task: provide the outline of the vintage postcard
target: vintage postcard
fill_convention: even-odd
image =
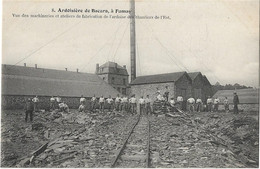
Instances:
[[[259,0],[171,0],[55,0],[3,0],[2,32],[1,105],[1,167],[66,168],[124,168],[259,168]]]

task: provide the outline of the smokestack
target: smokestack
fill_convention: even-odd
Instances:
[[[96,69],[95,73],[98,74],[99,72],[99,64],[96,64]]]
[[[26,67],[26,63],[24,63],[24,67]]]
[[[130,0],[130,12],[131,10],[130,17],[130,49],[131,61],[130,59],[131,67],[131,83],[134,79],[135,81],[136,75],[136,39],[135,35],[136,37],[135,30],[135,0]]]
[[[37,64],[35,64],[35,68],[37,69]]]
[[[77,72],[78,74],[79,70],[77,67]]]
[[[67,68],[65,68],[65,71],[67,71]]]

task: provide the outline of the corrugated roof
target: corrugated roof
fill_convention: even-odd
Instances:
[[[236,92],[239,98],[240,103],[255,103],[255,104],[259,103],[259,89],[255,89],[252,88],[248,89],[237,89]],[[220,90],[216,92],[213,97],[219,97],[220,99],[224,99],[226,96],[231,104],[233,101],[233,95],[235,90]]]
[[[84,73],[58,70],[37,68],[19,66],[7,65],[3,65],[2,68],[2,94],[7,95],[43,95],[47,96],[56,95],[64,96],[79,97],[83,95],[86,97],[90,97],[96,94],[96,96],[104,95],[107,98],[109,94],[113,97],[120,93],[100,78],[95,74]]]
[[[109,73],[114,74],[126,75],[127,76],[129,75],[126,69],[126,68],[123,67],[114,62],[109,62],[111,61],[107,62],[99,67],[99,71],[98,74],[105,74]]]
[[[181,77],[186,74],[188,73],[184,72],[175,72],[173,73],[159,74],[155,75],[141,76],[137,77],[134,81],[131,82],[131,85],[148,84],[153,83],[158,83],[171,82],[176,81]],[[189,77],[188,74],[187,76]]]

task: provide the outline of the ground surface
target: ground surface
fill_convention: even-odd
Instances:
[[[80,113],[72,109],[70,113],[40,112],[35,114],[35,118],[33,123],[24,123],[24,112],[21,110],[2,110],[1,137],[1,167],[8,167],[98,167],[110,167],[112,161],[131,127],[137,119],[137,115],[132,115],[128,113],[111,112],[99,113]],[[203,113],[190,114],[174,113],[168,114],[162,113],[157,116],[150,116],[151,128],[151,167],[258,167],[259,149],[259,134],[258,117],[256,112],[243,112],[243,114],[235,115],[231,113]],[[42,150],[38,148],[48,143],[47,148]],[[37,149],[37,156],[31,157]]]

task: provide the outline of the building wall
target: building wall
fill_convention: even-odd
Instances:
[[[183,100],[187,100],[190,97],[192,96],[192,82],[190,78],[189,79],[187,74],[187,76],[185,75],[181,77],[176,83],[176,94],[174,98],[178,98],[176,97],[180,95],[185,99]]]
[[[206,102],[208,96],[211,96],[212,98],[212,89],[211,85],[207,84],[204,84],[202,90],[202,97],[203,95],[202,100],[204,102]]]
[[[192,85],[192,97],[196,99],[199,98],[201,98],[203,101],[205,98],[205,97],[203,93],[203,90],[204,82],[203,78],[201,74],[200,74],[193,80]]]

